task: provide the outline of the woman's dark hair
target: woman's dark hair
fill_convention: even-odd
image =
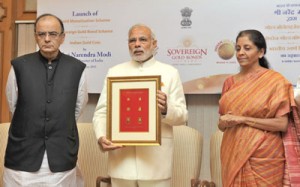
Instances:
[[[44,17],[49,17],[47,16],[52,17],[53,17],[57,19],[58,20],[61,27],[61,33],[64,33],[64,27],[63,23],[61,19],[54,15],[49,13],[45,13],[45,14],[40,15],[36,20],[34,24],[34,32],[36,32],[36,26],[39,20]]]
[[[248,36],[249,40],[253,42],[256,47],[260,50],[260,49],[264,49],[264,54],[266,54],[267,50],[267,45],[264,37],[262,33],[256,30],[243,30],[245,31],[240,31],[237,37],[236,38],[236,43],[238,39],[239,38],[244,36]],[[259,62],[260,66],[264,67],[268,69],[270,68],[267,60],[263,55],[263,57],[259,59]]]

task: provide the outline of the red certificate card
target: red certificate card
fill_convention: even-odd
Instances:
[[[149,130],[149,90],[147,89],[120,89],[120,132],[148,132]]]

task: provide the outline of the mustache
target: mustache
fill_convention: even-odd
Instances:
[[[134,53],[137,52],[144,52],[144,49],[142,48],[136,48],[135,49],[134,48],[132,52]]]

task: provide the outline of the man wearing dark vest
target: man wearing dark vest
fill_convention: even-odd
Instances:
[[[85,69],[86,65],[77,59],[62,53],[59,49],[60,45],[64,42],[65,36],[63,23],[57,16],[50,14],[43,14],[37,18],[34,27],[35,39],[39,47],[39,51],[19,57],[13,60],[7,83],[6,94],[10,109],[13,116],[11,123],[5,157],[4,182],[4,187],[38,187],[42,186],[49,187],[77,187],[76,176],[78,169],[76,166],[79,144],[78,132],[76,122],[88,100],[88,96],[85,75]]]

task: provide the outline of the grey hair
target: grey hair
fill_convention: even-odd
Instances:
[[[40,15],[36,20],[34,24],[34,32],[36,32],[36,28],[37,24],[40,20],[41,19],[45,17],[52,17],[58,20],[59,23],[61,27],[61,33],[64,33],[65,29],[64,31],[64,25],[62,20],[56,16],[52,14],[48,13],[47,13]]]
[[[154,40],[156,40],[156,36],[152,29],[148,26],[144,24],[138,23],[140,24],[136,24],[131,27],[130,28],[128,32],[128,37],[130,35],[133,29],[140,27],[144,27],[150,30],[151,34],[151,38]]]

